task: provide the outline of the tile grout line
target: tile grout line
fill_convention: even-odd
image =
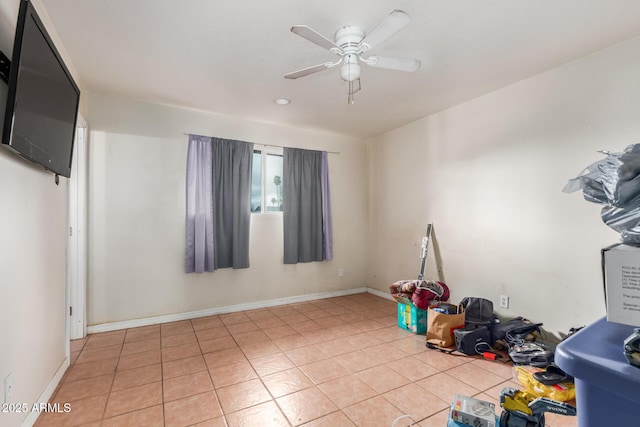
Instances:
[[[161,382],[161,398],[162,414],[163,426],[166,426],[167,423],[166,418],[165,404],[164,393],[164,371],[162,337],[162,323],[159,327],[159,332],[160,338],[159,336],[160,352],[160,360]]]
[[[203,362],[205,366],[209,379],[211,383],[212,390],[216,398],[216,401],[222,415],[221,416],[225,424],[229,425],[228,424],[218,395],[216,389],[211,373],[207,364],[204,355],[207,353],[203,353],[203,350],[200,344],[200,339],[197,334],[195,328],[192,321],[194,319],[190,319],[190,323],[199,348],[200,352],[199,356],[202,357]],[[209,420],[200,421],[196,422],[196,424],[203,422]],[[198,393],[199,394],[204,394],[208,392]]]
[[[246,359],[257,376],[260,382],[265,389],[280,412],[283,415],[290,427],[293,425],[288,418],[275,398],[272,393],[263,381],[262,376],[257,373],[255,369],[251,363],[249,358],[245,352],[239,344],[236,339],[227,328],[227,331],[230,335]],[[263,402],[258,404],[250,406],[239,410],[235,412],[238,412],[267,402]],[[251,320],[257,326],[260,331],[262,330],[255,321]],[[274,340],[269,339],[274,345],[282,351],[273,341]],[[223,413],[225,416],[226,421],[226,414],[223,409]],[[269,310],[277,317],[279,318],[276,314]],[[220,405],[222,409],[222,405],[220,404]],[[285,353],[285,357],[287,357]]]
[[[125,330],[122,341],[120,350],[118,354],[116,365],[114,370],[112,379],[111,384],[107,393],[107,399],[105,403],[105,406],[102,412],[101,425],[105,417],[106,413],[109,403],[111,399],[111,394],[115,380],[118,370],[118,366],[122,352],[124,348],[124,344],[128,330]],[[87,343],[83,344],[83,349],[89,341],[87,338]]]

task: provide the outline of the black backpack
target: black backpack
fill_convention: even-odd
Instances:
[[[463,328],[455,329],[454,334],[456,348],[458,351],[467,355],[472,355],[481,354],[487,351],[492,351],[491,342],[491,333],[489,327],[482,325],[470,325]]]
[[[476,297],[464,297],[460,303],[460,305],[464,307],[465,311],[465,326],[478,325],[483,325],[490,328],[495,318],[493,311],[493,302],[487,299]]]
[[[492,325],[491,331],[494,341],[501,340],[505,341],[508,344],[510,344],[524,340],[526,336],[534,332],[539,332],[542,325],[542,323],[534,323],[520,316],[505,322],[497,323]]]

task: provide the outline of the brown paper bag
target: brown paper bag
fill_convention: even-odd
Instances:
[[[460,307],[460,312],[457,314],[447,314],[436,311],[431,308],[427,309],[427,324],[426,341],[431,344],[444,348],[451,347],[455,345],[454,333],[452,332],[456,329],[464,327],[465,323],[465,316],[464,309]]]

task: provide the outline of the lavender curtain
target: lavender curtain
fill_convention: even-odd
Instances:
[[[211,138],[193,135],[189,135],[189,143],[187,157],[186,188],[186,235],[185,268],[187,273],[200,273],[214,270],[214,248],[212,186],[212,161]]]
[[[284,264],[291,264],[302,262],[322,261],[332,259],[332,225],[327,153],[323,152],[291,148],[283,148],[283,196],[284,200],[283,215],[284,239]]]
[[[252,143],[193,135],[189,135],[189,146],[187,155],[185,269],[187,273],[195,272],[200,273],[220,268],[249,268],[249,243],[251,176],[253,147]]]

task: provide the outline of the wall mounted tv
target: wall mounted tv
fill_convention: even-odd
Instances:
[[[74,139],[80,95],[79,89],[31,2],[27,0],[21,0],[8,79],[7,99],[2,136],[2,143],[21,156],[38,164],[58,175],[70,177]]]

